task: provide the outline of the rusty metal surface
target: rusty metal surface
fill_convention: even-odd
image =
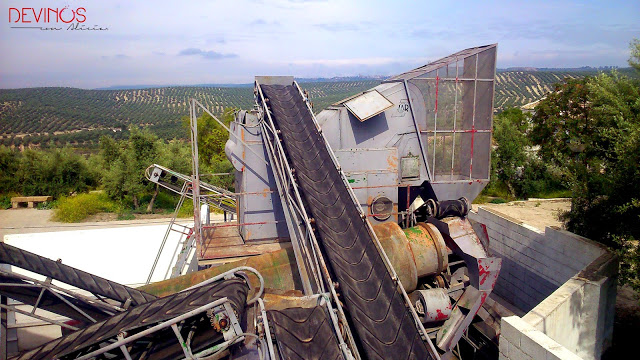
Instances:
[[[378,239],[398,276],[406,292],[416,290],[418,278],[418,273],[414,256],[406,236],[402,229],[395,222],[388,222],[379,224],[373,226],[374,231],[377,235]]]
[[[224,297],[228,298],[233,309],[241,316],[244,312],[247,297],[248,287],[242,279],[231,279],[212,284],[151,301],[84,328],[12,358],[18,360],[34,360],[47,359],[74,358],[83,353],[95,350],[95,346],[115,338],[122,332],[134,333],[150,327],[156,324],[176,317]],[[131,354],[136,358],[140,356],[142,352],[149,348],[149,342],[158,344],[164,353],[182,353],[181,349],[170,329],[166,330],[129,344]],[[193,325],[201,320],[204,314],[199,314],[192,319]],[[175,344],[173,351],[165,348],[171,344]],[[188,328],[189,324],[185,323],[182,328]],[[211,340],[217,340],[214,336]]]
[[[290,247],[290,242],[281,241],[277,239],[255,241],[244,241],[239,232],[239,228],[235,222],[230,222],[214,228],[207,228],[203,229],[203,244],[197,243],[197,250],[198,260],[203,260],[222,259],[229,258],[231,262],[235,257],[253,256],[275,251]],[[223,226],[228,224],[234,226]]]
[[[372,226],[392,265],[402,282],[404,289],[408,292],[416,289],[419,278],[440,273],[447,269],[448,262],[447,249],[443,238],[439,231],[432,224],[420,223],[414,227],[402,230],[396,223],[388,222]]]
[[[281,250],[236,261],[232,261],[219,266],[191,273],[178,277],[146,285],[138,289],[157,296],[166,296],[175,293],[227,271],[240,266],[248,266],[258,270],[263,277],[265,282],[265,291],[269,291],[272,289],[285,291],[290,290],[302,289],[297,273],[295,263],[295,257],[291,248]],[[255,276],[249,275],[249,279],[252,289],[259,289],[259,282]]]
[[[448,265],[448,250],[444,238],[438,229],[432,224],[421,222],[416,227],[405,230],[412,250],[415,256],[416,263],[418,270],[418,276],[426,276],[440,273],[446,270]],[[410,229],[416,229],[415,233]]]
[[[9,245],[4,243],[0,243],[0,263],[12,265],[62,282],[83,290],[115,300],[123,303],[130,299],[132,305],[139,305],[156,298],[155,296],[141,291],[106,279],[52,260]]]
[[[333,162],[324,140],[315,125],[304,100],[294,86],[261,85],[262,92],[269,101],[274,121],[281,131],[283,143],[289,156],[290,165],[295,169],[300,188],[309,205],[308,209],[316,221],[317,237],[326,253],[329,264],[338,282],[352,327],[357,336],[362,355],[370,359],[409,358],[432,358],[413,318],[384,263],[382,256],[375,246],[374,241],[350,196],[349,192]]]
[[[295,296],[284,294],[274,294],[268,293],[263,297],[264,303],[267,310],[283,310],[289,308],[312,308],[320,305],[322,297],[321,295],[301,296]]]
[[[476,234],[471,223],[465,218],[449,218],[444,220],[448,224],[449,236],[445,240],[454,253],[462,258],[465,262],[470,284],[464,291],[456,303],[449,318],[438,332],[437,337],[437,345],[441,350],[446,351],[452,349],[466,330],[494,287],[500,272],[501,264],[501,258],[490,257],[483,243]]]

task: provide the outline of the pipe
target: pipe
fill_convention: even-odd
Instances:
[[[432,199],[427,200],[427,214],[438,219],[442,219],[446,217],[465,217],[468,213],[470,209],[470,205],[468,199],[462,196],[459,200],[452,200],[436,201]]]
[[[264,289],[264,280],[261,274],[255,269],[251,267],[245,266],[240,266],[220,274],[180,291],[187,291],[198,287],[207,285],[225,278],[230,275],[234,275],[238,272],[243,270],[248,271],[254,273],[259,280],[259,290],[252,299],[246,302],[246,305],[250,305],[254,303],[258,299],[262,296]]]

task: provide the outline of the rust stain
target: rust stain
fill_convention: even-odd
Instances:
[[[392,154],[387,157],[387,161],[388,165],[389,165],[388,170],[397,170],[398,166],[398,159],[397,155],[396,155],[392,153]]]
[[[295,262],[295,257],[292,248],[288,248],[240,260],[230,262],[211,268],[191,273],[178,277],[146,285],[138,289],[160,297],[166,296],[180,291],[227,271],[240,266],[249,266],[255,268],[263,277],[265,281],[265,289],[290,290],[295,289],[299,290],[302,289],[299,277],[294,271],[296,267]],[[249,274],[250,285],[254,290],[259,288],[259,283],[257,278],[253,275]]]

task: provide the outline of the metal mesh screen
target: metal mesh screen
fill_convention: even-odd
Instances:
[[[491,46],[480,52],[451,57],[421,74],[414,72],[408,82],[416,86],[422,92],[426,112],[422,114],[416,114],[427,157],[431,178],[434,183],[442,182],[484,180],[489,179],[492,116],[495,70],[496,46]]]

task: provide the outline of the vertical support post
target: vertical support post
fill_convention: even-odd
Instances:
[[[8,330],[8,310],[3,306],[0,310],[0,360],[7,360],[8,336],[7,334]],[[0,296],[0,304],[4,305],[8,305],[7,296]]]
[[[201,250],[204,251],[202,240],[202,230],[200,212],[200,187],[199,166],[197,122],[196,111],[196,104],[193,98],[190,102],[191,108],[190,124],[191,136],[192,160],[192,188],[194,212],[194,235],[196,244],[201,244]]]

